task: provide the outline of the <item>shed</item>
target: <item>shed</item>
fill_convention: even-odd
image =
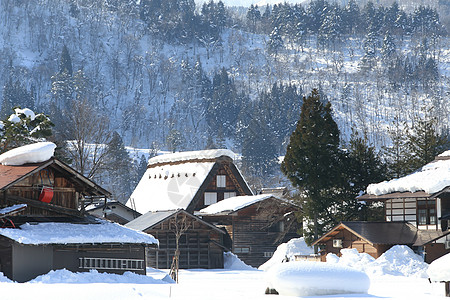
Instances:
[[[148,265],[152,267],[167,269],[171,267],[176,248],[176,242],[175,235],[177,231],[176,223],[187,228],[180,238],[180,259],[179,257],[180,268],[223,268],[223,252],[227,250],[224,244],[224,236],[226,232],[209,223],[206,222],[182,209],[165,211],[149,212],[126,224],[127,227],[137,230],[140,230],[150,234],[159,240],[159,247],[148,249]]]

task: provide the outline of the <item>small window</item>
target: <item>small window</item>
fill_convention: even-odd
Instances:
[[[264,257],[269,257],[269,258],[273,256],[274,252],[264,252]]]
[[[248,247],[235,247],[234,249],[234,253],[250,253],[250,248]]]
[[[224,199],[225,199],[229,198],[234,197],[236,196],[236,192],[224,192]]]
[[[221,187],[222,188],[226,187],[226,176],[224,175],[217,175],[217,187]]]
[[[204,197],[204,204],[206,205],[210,205],[216,203],[217,203],[217,193],[213,192],[205,192]]]

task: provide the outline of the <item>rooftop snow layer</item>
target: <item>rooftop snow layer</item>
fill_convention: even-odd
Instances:
[[[161,163],[166,163],[184,161],[202,159],[214,159],[223,156],[227,156],[233,159],[236,157],[235,153],[229,150],[225,149],[214,149],[212,150],[192,151],[172,153],[170,154],[166,154],[154,157],[149,160],[148,165],[151,165]]]
[[[2,216],[8,214],[17,210],[19,210],[27,207],[27,204],[15,204],[17,205],[12,205],[12,206],[0,209],[0,216]]]
[[[188,163],[171,165],[164,165],[147,169],[140,181],[127,202],[127,206],[132,208],[142,214],[152,211],[186,209],[204,181],[215,163],[213,162],[207,162],[199,163],[192,162]]]
[[[231,197],[218,202],[207,207],[201,210],[200,209],[200,214],[216,214],[233,212],[246,207],[255,203],[262,201],[274,196],[270,194],[259,194],[261,195],[247,196],[241,196]]]
[[[54,151],[56,147],[55,143],[49,142],[41,142],[27,145],[15,148],[0,155],[0,163],[4,165],[21,165],[29,163],[36,163],[43,162],[50,159],[54,155]]]
[[[416,172],[400,178],[375,184],[370,184],[367,188],[367,193],[369,194],[378,196],[395,192],[412,192],[423,191],[430,194],[435,193],[450,185],[450,160],[436,160],[424,166]]]
[[[12,228],[0,228],[0,235],[4,236],[22,244],[36,245],[49,244],[81,244],[118,243],[133,243],[158,244],[158,241],[152,236],[142,232],[127,228],[119,224],[106,221],[102,221],[98,224],[83,224],[61,223],[39,223],[34,225],[27,223],[20,226],[20,229]]]

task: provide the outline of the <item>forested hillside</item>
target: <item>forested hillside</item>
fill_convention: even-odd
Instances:
[[[429,121],[440,134],[448,132],[449,110],[450,43],[447,24],[449,6],[446,1],[433,2],[434,7],[393,4],[378,6],[367,0],[363,4],[350,0],[339,6],[332,1],[318,0],[303,4],[288,4],[240,9],[227,7],[221,2],[210,1],[198,6],[191,0],[94,1],[90,0],[0,0],[0,60],[1,110],[2,118],[10,114],[13,106],[29,107],[49,115],[55,126],[55,140],[81,140],[88,144],[114,145],[116,156],[93,168],[95,163],[86,168],[72,156],[70,150],[80,146],[76,143],[66,143],[67,153],[75,167],[91,177],[104,181],[114,190],[114,185],[126,186],[129,192],[134,184],[129,182],[130,167],[139,176],[137,160],[134,166],[121,165],[124,170],[123,183],[108,183],[109,176],[119,177],[105,162],[129,161],[121,150],[123,145],[170,151],[203,149],[210,147],[227,147],[243,155],[243,168],[249,178],[268,178],[259,185],[278,185],[277,179],[271,176],[278,168],[277,157],[285,154],[289,138],[299,118],[302,97],[317,87],[323,100],[332,102],[333,116],[339,126],[343,146],[347,143],[353,130],[366,137],[370,143],[380,150],[393,145],[397,139],[422,121]]]

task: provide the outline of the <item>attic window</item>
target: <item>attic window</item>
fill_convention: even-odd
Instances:
[[[226,187],[226,176],[224,175],[217,175],[217,187],[223,188]]]
[[[206,205],[210,205],[216,203],[217,203],[217,193],[213,192],[205,192],[204,197],[204,204]]]

